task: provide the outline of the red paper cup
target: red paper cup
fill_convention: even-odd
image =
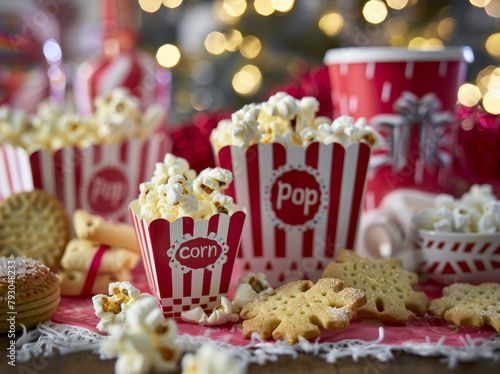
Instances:
[[[54,152],[40,150],[29,155],[21,148],[14,149],[9,146],[2,148],[0,154],[4,156],[4,160],[0,160],[0,197],[4,198],[13,193],[36,188],[42,189],[56,197],[63,203],[70,218],[76,209],[83,209],[95,214],[103,215],[117,221],[130,222],[128,211],[128,203],[139,195],[139,184],[150,178],[154,171],[155,162],[161,162],[171,146],[170,138],[164,133],[144,140],[128,140],[118,145],[95,145],[87,148],[67,147]],[[17,180],[22,180],[21,185]]]
[[[233,197],[239,205],[246,208],[248,219],[243,231],[240,268],[243,274],[265,272],[271,285],[278,286],[293,280],[304,279],[317,280],[328,263],[334,260],[337,249],[354,248],[365,186],[365,181],[370,155],[370,147],[363,143],[357,143],[344,148],[339,144],[327,144],[313,143],[306,148],[295,146],[286,149],[280,144],[255,144],[245,151],[237,146],[224,146],[217,154],[217,165],[232,171],[234,180],[225,193]]]
[[[462,233],[443,233],[425,230],[417,230],[415,238],[415,252],[420,271],[436,281],[447,284],[459,282],[466,282],[476,284],[487,282],[497,282],[500,278],[500,234]]]
[[[145,220],[140,218],[138,201],[134,200],[129,207],[141,253],[150,288],[156,295],[161,305],[165,318],[179,318],[182,311],[200,306],[208,312],[218,305],[222,296],[227,297],[235,262],[238,252],[241,238],[242,230],[246,215],[243,211],[236,212],[231,216],[224,214],[215,214],[209,220],[201,219],[195,221],[189,217],[179,218],[172,222],[165,219],[156,219],[148,226]]]
[[[369,123],[378,130],[382,138],[382,146],[372,154],[367,187],[365,207],[371,209],[376,208],[387,193],[400,188],[410,188],[433,192],[446,192],[452,165],[453,149],[458,128],[454,114],[458,89],[465,79],[466,64],[474,59],[470,47],[446,47],[441,49],[421,50],[385,47],[336,48],[326,52],[324,62],[328,68],[333,89],[332,98],[335,116],[348,115],[355,118],[366,117]]]

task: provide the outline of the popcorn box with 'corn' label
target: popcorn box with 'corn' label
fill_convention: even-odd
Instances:
[[[129,139],[120,144],[96,145],[85,148],[75,147],[66,147],[54,152],[39,150],[29,155],[23,148],[14,148],[8,145],[0,148],[0,196],[3,200],[11,194],[36,188],[42,189],[56,197],[62,202],[70,217],[76,209],[83,209],[121,222],[129,221],[128,203],[139,195],[139,183],[149,178],[153,174],[155,163],[163,160],[165,153],[169,151],[171,144],[170,138],[164,132],[143,140]]]
[[[190,310],[200,305],[207,313],[220,303],[222,295],[227,297],[229,290],[235,262],[237,256],[246,215],[243,211],[239,211],[230,216],[226,214],[216,214],[208,219],[201,219],[195,220],[190,217],[179,218],[172,222],[161,218],[153,221],[148,225],[139,215],[140,208],[137,199],[131,203],[129,207],[141,253],[145,270],[150,288],[157,297],[166,318],[179,318],[182,311]]]
[[[292,146],[286,150],[281,144],[255,144],[246,151],[236,146],[224,146],[217,154],[217,165],[233,172],[233,182],[225,193],[233,197],[237,203],[247,209],[248,218],[243,231],[243,241],[240,253],[240,268],[243,274],[264,272],[272,286],[278,286],[293,280],[304,279],[318,280],[327,264],[335,259],[336,250],[346,248],[352,249],[355,245],[357,229],[362,207],[366,176],[370,155],[370,147],[363,143],[355,143],[345,148],[339,144],[314,143],[306,147]]]

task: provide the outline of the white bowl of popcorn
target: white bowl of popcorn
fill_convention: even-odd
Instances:
[[[41,102],[35,115],[29,116],[19,110],[4,106],[0,108],[0,130],[9,127],[9,131],[0,131],[0,150],[6,155],[0,161],[0,201],[12,193],[39,188],[57,197],[65,206],[70,216],[75,209],[84,209],[92,213],[99,214],[121,221],[129,219],[128,204],[138,193],[137,187],[142,180],[153,172],[154,162],[159,161],[171,146],[170,138],[163,132],[153,135],[163,124],[166,114],[164,109],[154,104],[142,112],[138,100],[125,89],[118,87],[105,96],[96,98],[96,111],[88,117],[81,117],[70,107],[51,101]]]
[[[415,253],[421,272],[426,274],[432,279],[447,284],[458,282],[467,282],[477,284],[485,282],[498,282],[500,278],[500,201],[494,196],[490,185],[473,185],[470,190],[459,199],[443,194],[437,195],[434,201],[434,208],[425,208],[413,217],[413,223],[415,227]]]
[[[221,121],[209,136],[215,152],[218,165],[233,172],[234,180],[226,193],[247,209],[248,220],[244,228],[240,269],[243,274],[262,272],[267,274],[271,286],[277,286],[298,279],[319,279],[324,267],[335,258],[336,249],[354,248],[358,223],[361,212],[367,171],[371,148],[378,145],[379,138],[376,132],[361,119],[354,121],[352,117],[343,116],[332,121],[325,117],[315,117],[320,105],[314,97],[306,97],[299,100],[281,92],[269,98],[268,102],[247,105],[233,114],[231,119]]]
[[[244,210],[237,205],[230,196],[226,196],[224,192],[232,182],[232,172],[221,168],[208,168],[196,175],[185,159],[167,154],[162,162],[156,163],[154,174],[150,181],[141,184],[139,198],[131,203],[129,207],[149,284],[162,305],[164,316],[168,318],[180,318],[182,312],[199,306],[208,312],[221,303],[222,297],[227,297],[241,238],[242,230],[246,215]]]

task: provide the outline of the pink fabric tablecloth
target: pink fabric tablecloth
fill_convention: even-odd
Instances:
[[[384,338],[379,344],[400,346],[405,343],[436,343],[444,336],[446,337],[442,345],[453,347],[463,346],[467,336],[472,339],[487,339],[496,332],[492,327],[486,325],[482,328],[468,327],[457,327],[455,324],[426,315],[426,317],[421,319],[412,321],[405,327],[384,326]],[[95,315],[91,297],[61,297],[61,302],[56,312],[52,317],[53,322],[83,327],[95,332],[100,332],[95,328],[100,319]],[[182,335],[186,334],[194,336],[208,336],[213,340],[220,340],[235,345],[244,346],[250,344],[250,341],[245,339],[241,332],[241,323],[233,324],[229,323],[218,327],[203,327],[178,320],[178,333]],[[329,330],[321,329],[322,333],[318,343],[335,342],[350,340],[374,341],[379,338],[379,324],[368,323],[353,319],[346,330]],[[143,292],[150,293],[143,267],[140,263],[134,270],[132,284]],[[419,285],[419,290],[426,292],[430,299],[440,297],[442,287],[435,283],[427,282]],[[233,281],[236,282],[239,273],[236,268]],[[235,291],[233,286],[231,291]]]

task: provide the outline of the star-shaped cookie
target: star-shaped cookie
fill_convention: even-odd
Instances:
[[[368,302],[362,307],[356,310],[355,314],[358,318],[378,320],[388,325],[406,325],[409,320],[425,314],[429,301],[425,293],[413,291],[413,287],[418,283],[417,274],[403,270],[401,260],[393,258],[378,260],[363,259],[350,250],[340,250],[337,254],[337,262],[329,264],[323,273],[322,277],[337,278],[341,279],[345,286],[358,288],[364,292]]]
[[[347,328],[355,310],[367,301],[362,291],[352,288],[344,288],[343,282],[337,279],[325,278],[319,280],[316,284],[306,280],[292,282],[283,286],[276,290],[270,295],[265,295],[252,300],[242,309],[240,316],[244,319],[243,326],[243,334],[248,340],[253,332],[257,332],[263,339],[268,339],[272,336],[276,340],[287,340],[291,344],[295,344],[300,336],[310,340],[320,335],[319,326],[329,329],[343,329]]]
[[[443,318],[448,321],[453,322],[459,326],[472,326],[481,327],[484,325],[491,325],[498,332],[500,332],[500,284],[496,283],[484,283],[476,286],[466,283],[456,283],[444,288],[442,297],[432,301],[429,308],[429,313],[438,318]]]

